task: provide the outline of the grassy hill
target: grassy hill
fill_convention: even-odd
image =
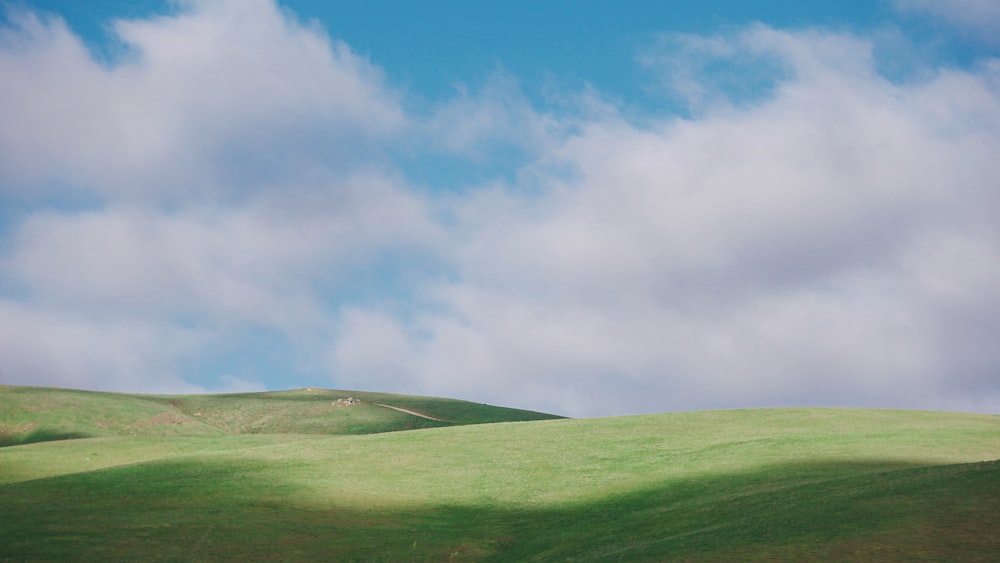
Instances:
[[[64,439],[109,436],[155,436],[265,433],[360,434],[471,424],[559,418],[552,415],[449,399],[353,391],[340,391],[311,388],[288,391],[218,395],[189,395],[167,396],[122,394],[51,388],[0,386],[0,446]]]
[[[457,426],[366,435],[270,434],[207,432],[197,435],[111,436],[0,447],[0,559],[441,561],[448,560],[545,561],[780,560],[996,560],[1000,540],[1000,417],[936,412],[830,409],[767,409]]]

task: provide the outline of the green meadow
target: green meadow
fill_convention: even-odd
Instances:
[[[0,560],[343,561],[584,561],[901,560],[996,561],[1000,548],[1000,416],[862,409],[773,409],[716,411],[572,420],[531,412],[445,399],[311,389],[276,393],[164,397],[0,386],[0,533]]]

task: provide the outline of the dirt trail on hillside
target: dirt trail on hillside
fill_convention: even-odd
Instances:
[[[408,414],[422,418],[446,423],[453,423],[453,421],[438,418],[422,413],[403,408],[385,404],[377,403],[371,403],[371,404],[382,407],[387,408]]]

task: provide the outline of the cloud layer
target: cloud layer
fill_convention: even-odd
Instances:
[[[539,396],[568,412],[621,412],[775,404],[841,404],[995,409],[997,353],[991,337],[1000,327],[1000,308],[991,287],[1000,282],[1000,243],[992,211],[999,202],[995,182],[1000,135],[996,65],[971,73],[944,70],[919,83],[895,84],[876,74],[869,41],[820,32],[790,33],[758,27],[736,36],[712,38],[726,52],[749,52],[781,61],[788,75],[771,97],[749,108],[719,102],[691,120],[674,119],[637,126],[615,116],[586,122],[577,133],[555,140],[532,172],[541,189],[527,197],[514,186],[476,192],[457,206],[464,235],[453,243],[460,279],[428,288],[439,307],[403,322],[377,310],[349,314],[335,357],[340,371],[366,378],[384,373],[434,389],[522,402]],[[392,343],[393,364],[379,363],[381,334]],[[962,397],[955,389],[977,389]]]
[[[0,33],[0,103],[13,110],[0,124],[0,193],[11,210],[0,232],[0,377],[4,382],[147,391],[295,387],[321,379],[338,387],[435,394],[577,415],[776,405],[850,405],[995,411],[1000,405],[1000,352],[993,339],[1000,328],[1000,229],[994,217],[1000,206],[1000,60],[986,59],[969,68],[922,67],[902,81],[881,75],[877,38],[822,30],[779,30],[760,25],[710,37],[668,36],[640,60],[664,88],[664,101],[682,99],[691,110],[683,117],[637,112],[591,91],[564,94],[546,109],[529,103],[514,78],[498,73],[492,82],[417,114],[374,64],[268,1],[187,3],[177,15],[114,24],[121,46],[101,61],[58,19],[18,12]],[[481,170],[475,182],[428,186],[407,176],[408,164],[443,161]],[[764,67],[768,82],[752,84],[749,75]]]

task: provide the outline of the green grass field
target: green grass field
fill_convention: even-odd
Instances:
[[[485,422],[489,415],[525,413],[439,399],[411,398],[412,403],[395,405],[454,422],[445,427],[361,435],[323,434],[322,415],[311,415],[303,426],[258,403],[272,397],[293,401],[310,391],[227,397],[228,406],[211,405],[219,396],[159,398],[60,391],[89,400],[117,400],[126,420],[109,410],[95,437],[29,443],[0,448],[0,560],[232,560],[418,561],[909,560],[996,561],[1000,549],[1000,417],[956,413],[838,409],[771,409],[685,413],[582,420],[545,420],[459,425],[458,420]],[[85,410],[49,412],[30,400],[22,410],[44,419],[49,438],[89,433]],[[168,416],[129,403],[148,399],[155,406],[165,404],[202,424],[171,423],[173,431],[131,435],[137,420]],[[9,413],[15,390],[30,395],[30,388],[0,388],[4,429],[31,424],[29,415]],[[270,413],[259,432],[256,418],[225,414],[233,409]],[[382,413],[429,420],[371,405]],[[403,401],[387,394],[378,400],[373,402]],[[292,431],[274,431],[279,421]],[[313,390],[336,398],[338,392]]]
[[[189,395],[167,396],[118,394],[51,388],[0,386],[0,446],[74,438],[126,436],[212,435],[223,434],[363,434],[460,425],[559,418],[552,415],[449,399],[353,391],[337,391],[312,388],[289,391],[219,395]],[[393,407],[423,414],[430,418],[415,416],[388,407]]]

